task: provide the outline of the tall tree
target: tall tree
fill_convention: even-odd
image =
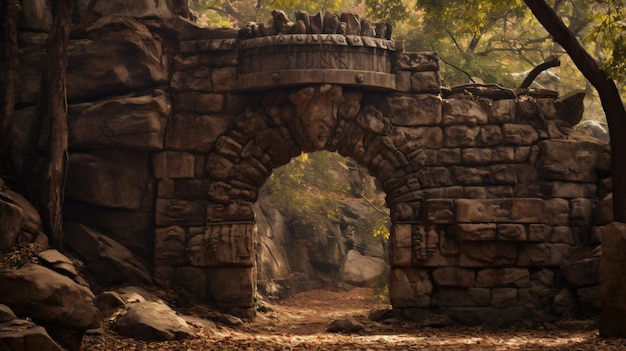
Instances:
[[[592,85],[597,89],[605,112],[611,140],[613,199],[614,220],[626,223],[626,152],[626,112],[616,85],[614,81],[598,64],[580,43],[574,33],[565,25],[561,19],[544,0],[524,0],[537,19],[559,44],[564,48],[578,68]]]
[[[45,229],[48,233],[53,247],[62,248],[63,230],[62,232],[64,191],[68,165],[68,140],[66,78],[67,60],[67,48],[72,22],[72,15],[74,8],[75,0],[52,0],[53,22],[51,31],[48,37],[46,45],[47,53],[46,57],[40,103],[38,107],[38,116],[43,126],[39,142],[47,149],[43,174],[41,198],[39,203]]]

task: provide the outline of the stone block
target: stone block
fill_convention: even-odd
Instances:
[[[459,261],[460,267],[491,267],[511,265],[516,262],[518,253],[518,246],[516,243],[504,242],[463,242],[461,254]]]
[[[212,71],[211,79],[213,86],[214,92],[230,92],[236,90],[238,86],[237,77],[238,79],[237,67],[225,67],[221,68],[217,68]]]
[[[389,247],[390,260],[390,264],[394,266],[401,267],[408,267],[412,265],[413,261],[412,259],[413,255],[413,247]]]
[[[596,170],[600,157],[605,151],[599,143],[585,142],[577,140],[553,139],[555,140],[546,140],[540,143],[540,153],[537,165],[538,173],[545,179],[572,181],[579,182],[595,183],[599,180]]]
[[[171,226],[164,228],[157,228],[155,233],[154,256],[155,264],[174,266],[182,266],[185,262],[185,230],[179,226]]]
[[[516,111],[517,106],[515,100],[510,99],[508,100],[501,100],[493,101],[489,110],[488,119],[489,123],[495,123],[499,124],[513,122],[515,121]]]
[[[404,93],[410,93],[411,91],[411,72],[407,71],[397,71],[394,73],[396,77],[396,91]]]
[[[579,198],[570,200],[570,211],[569,215],[570,219],[570,225],[575,226],[582,226],[586,227],[590,225],[592,221],[592,199],[587,199]]]
[[[171,119],[166,138],[167,149],[205,153],[211,152],[218,138],[229,130],[233,128],[235,119],[227,116],[205,116],[189,114],[175,114]]]
[[[488,120],[487,113],[483,108],[479,101],[466,99],[443,99],[443,117],[442,122],[446,125],[465,125],[474,126],[478,124],[486,124]]]
[[[557,226],[551,227],[550,236],[550,243],[563,243],[573,245],[575,245],[577,242],[574,237],[571,228],[568,226]]]
[[[488,148],[468,148],[466,149],[462,149],[462,160],[463,164],[470,165],[483,165],[491,163],[492,157],[492,149]]]
[[[438,72],[434,71],[427,71],[425,72],[416,72],[411,74],[411,78],[410,82],[411,86],[411,91],[414,93],[424,93],[439,94],[441,90],[440,86],[441,86]]]
[[[588,258],[569,263],[561,266],[561,272],[567,281],[571,286],[575,288],[592,285],[596,285],[600,283],[600,258]]]
[[[394,224],[392,230],[392,234],[390,240],[392,247],[412,247],[412,224]]]
[[[430,303],[432,291],[432,283],[428,275],[428,271],[422,269],[392,268],[390,273],[389,284],[389,289],[390,301],[394,307],[428,307]]]
[[[463,188],[464,190],[462,197],[472,199],[502,198],[514,197],[514,191],[512,186],[500,185],[494,186],[467,186]]]
[[[546,223],[547,225],[558,226],[568,226],[569,222],[570,204],[568,200],[561,198],[557,198],[553,199],[545,199]]]
[[[473,269],[462,268],[456,267],[443,267],[435,269],[432,273],[433,281],[437,286],[452,287],[473,287],[475,278],[475,273]]]
[[[494,288],[491,292],[491,299],[490,303],[492,307],[500,308],[513,307],[517,307],[518,305],[517,292],[517,288]]]
[[[122,147],[149,151],[162,149],[166,126],[166,122],[171,112],[171,107],[165,93],[161,90],[156,90],[150,95],[102,99],[96,102],[90,102],[70,105],[68,112],[68,130],[69,146],[76,148],[105,148]]]
[[[413,128],[399,127],[396,129],[404,134],[406,138],[406,143],[399,148],[406,148],[409,150],[414,150],[424,148],[437,149],[442,147],[443,143],[443,133],[440,127],[417,127]]]
[[[446,187],[453,185],[450,173],[447,167],[427,167],[419,170],[416,174],[416,176],[419,181],[422,188]]]
[[[491,156],[493,162],[498,163],[511,163],[517,161],[516,156],[517,147],[507,146],[500,146],[494,148]]]
[[[521,288],[530,286],[530,274],[528,269],[522,268],[498,268],[494,269],[490,268],[477,271],[475,285],[477,287],[491,288],[504,287],[510,287]]]
[[[494,183],[493,178],[489,170],[482,168],[463,167],[457,166],[451,167],[455,179],[459,184],[464,185],[490,185]]]
[[[520,266],[544,266],[548,267],[553,266],[559,266],[563,264],[567,255],[572,251],[572,246],[568,244],[556,243],[554,244],[540,243],[534,244],[521,244],[517,264]]]
[[[154,175],[157,179],[168,178],[191,178],[195,177],[195,156],[191,153],[168,151],[158,153],[153,155],[153,165]]]
[[[509,145],[531,145],[537,142],[539,138],[539,134],[535,128],[529,125],[519,124],[512,124],[506,123],[502,125],[503,143]]]
[[[206,92],[213,92],[213,86],[211,80],[211,71],[209,67],[204,66],[200,66],[193,69],[184,71],[175,71],[172,75],[170,82],[170,85],[175,92],[187,92],[191,91]]]
[[[386,99],[386,107],[382,110],[389,118],[393,125],[407,127],[425,125],[436,125],[441,122],[442,114],[441,110],[442,102],[441,98],[436,95],[425,94],[413,95],[400,95],[398,94]]]
[[[71,153],[69,157],[71,167],[69,167],[65,194],[67,198],[98,206],[136,210],[147,208],[152,200],[152,184],[149,173],[149,154],[144,152],[108,150],[89,153]]]
[[[156,225],[159,226],[186,225],[202,225],[206,222],[206,217],[205,213],[206,209],[206,203],[197,201],[189,201],[173,199],[157,199],[156,208]]]
[[[605,197],[593,208],[592,213],[593,224],[596,226],[603,226],[613,222],[614,218],[613,207],[613,194],[611,193]]]
[[[500,144],[502,140],[502,132],[500,126],[494,125],[486,125],[480,127],[480,132],[478,136],[477,142],[477,146],[485,147],[492,146],[496,146]]]
[[[461,241],[494,241],[496,238],[496,223],[463,223],[459,224],[455,227],[458,239]]]
[[[464,307],[468,306],[467,301],[467,288],[437,288],[435,292],[436,300],[438,306],[443,307]]]
[[[394,63],[394,68],[399,70],[403,70],[416,72],[429,71],[439,71],[439,57],[437,53],[433,52],[399,52],[397,59]]]
[[[489,306],[490,302],[491,294],[491,289],[485,288],[468,288],[467,290],[466,299],[467,305],[473,307],[478,307]]]
[[[424,201],[425,209],[425,216],[428,221],[432,223],[441,224],[451,223],[454,219],[454,201],[450,199],[433,199]]]
[[[521,224],[498,224],[496,228],[497,236],[497,240],[504,241],[526,241],[528,237],[525,226]]]
[[[452,125],[445,128],[444,137],[444,143],[445,147],[455,148],[458,147],[476,147],[476,140],[478,135],[481,131],[479,127],[475,126],[456,125]]]
[[[508,222],[515,223],[545,223],[545,205],[543,199],[523,198],[516,199],[459,199],[455,201],[456,207],[456,220],[460,223],[474,223],[478,222],[491,223],[504,223]]]
[[[251,267],[215,267],[207,269],[207,282],[208,287],[207,296],[208,300],[216,305],[219,309],[228,308],[252,308],[254,305],[255,285],[255,270]]]

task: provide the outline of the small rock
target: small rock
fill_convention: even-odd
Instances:
[[[347,319],[340,320],[336,320],[330,323],[330,325],[325,330],[329,332],[340,333],[351,333],[358,332],[364,329],[364,325],[359,322],[353,320]]]
[[[374,321],[381,321],[395,317],[394,316],[393,311],[390,309],[380,309],[378,310],[374,310],[369,312],[368,317],[369,320]]]
[[[113,314],[117,311],[125,306],[125,302],[123,298],[117,292],[113,291],[105,291],[96,296],[94,302],[95,304],[101,312],[102,316],[105,317],[109,316]]]
[[[76,277],[78,273],[72,261],[66,256],[61,253],[55,249],[49,249],[51,250],[46,250],[39,253],[38,256],[43,265],[59,273],[72,278]]]
[[[424,318],[420,323],[421,326],[426,327],[444,327],[449,326],[454,324],[450,317],[444,314],[430,314]]]

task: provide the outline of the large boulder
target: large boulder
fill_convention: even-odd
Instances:
[[[0,322],[0,350],[21,351],[63,351],[63,348],[52,339],[43,327],[37,325],[32,322],[21,319],[15,319],[5,322]]]
[[[65,244],[79,255],[85,262],[88,269],[98,283],[104,286],[112,286],[124,283],[131,283],[150,284],[152,280],[149,272],[144,263],[135,257],[127,248],[110,238],[82,224],[76,223],[71,223],[67,225],[65,232]]]
[[[0,179],[0,252],[6,252],[11,249],[14,245],[35,242],[42,248],[46,248],[48,244],[47,237],[43,234],[42,229],[40,216],[33,206],[22,196],[2,186]]]
[[[339,271],[338,278],[341,280],[354,285],[363,286],[371,285],[381,278],[384,270],[385,264],[384,260],[374,257],[363,256],[357,250],[349,250]]]
[[[604,337],[626,337],[626,298],[626,278],[624,274],[626,266],[626,223],[614,222],[603,228],[602,240],[603,252],[603,256],[600,262],[600,297],[603,304],[602,315],[600,321],[600,335]]]

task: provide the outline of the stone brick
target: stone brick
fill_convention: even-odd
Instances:
[[[432,284],[429,278],[427,270],[415,269],[408,269],[392,268],[390,273],[389,284],[389,291],[390,301],[394,307],[428,307],[430,304],[430,296],[432,293]],[[412,279],[408,279],[410,275]]]
[[[496,223],[462,223],[455,226],[456,232],[459,240],[464,241],[492,241],[496,239]]]
[[[491,174],[488,170],[479,168],[463,167],[455,166],[451,167],[454,177],[459,184],[464,185],[488,185],[493,184],[493,179]]]
[[[468,148],[462,150],[462,160],[463,164],[470,165],[480,165],[489,164],[492,159],[492,149],[486,148]]]
[[[188,201],[173,199],[157,199],[156,210],[156,225],[161,226],[184,225],[202,225],[206,222],[206,217],[205,213],[206,209],[206,202]]]
[[[412,247],[396,247],[394,246],[389,248],[390,264],[397,267],[408,267],[412,265],[413,249]]]
[[[467,290],[466,301],[468,306],[473,306],[478,307],[489,306],[490,302],[491,293],[491,289],[485,288],[468,288]]]
[[[537,165],[538,173],[545,179],[572,181],[594,183],[598,180],[596,169],[600,154],[605,151],[599,144],[577,140],[573,140],[556,139],[554,140],[547,140],[540,143],[540,154]]]
[[[566,258],[572,250],[572,246],[568,244],[558,243],[551,244],[543,243],[537,243],[535,244],[521,244],[517,264],[520,266],[559,266],[564,263]]]
[[[569,215],[570,219],[570,225],[575,226],[589,226],[592,221],[592,199],[583,199],[579,198],[570,200],[570,211]]]
[[[219,308],[252,308],[254,304],[255,280],[254,281],[255,271],[252,267],[216,267],[207,269],[208,285],[207,300],[213,303]]]
[[[475,287],[482,287],[490,288],[499,287],[517,287],[515,288],[529,287],[530,281],[530,274],[528,269],[522,268],[503,268],[493,269],[488,269],[479,270],[476,275]]]
[[[568,200],[560,198],[553,199],[549,199],[545,200],[546,222],[547,225],[558,226],[565,226],[569,225],[569,221],[570,205]]]
[[[449,148],[442,148],[437,151],[437,159],[438,163],[444,165],[458,164],[461,163],[462,156],[461,149],[457,148],[447,149]]]
[[[392,234],[390,238],[391,243],[393,247],[412,247],[412,224],[394,224],[392,230]]]
[[[487,117],[487,113],[479,102],[475,100],[461,99],[444,99],[443,104],[443,118],[442,122],[447,125],[469,125],[473,126],[479,124],[486,124],[488,119]]]
[[[498,100],[492,102],[491,108],[489,109],[489,113],[488,117],[489,123],[506,123],[515,121],[516,109],[516,104],[515,100]]]
[[[458,223],[487,222],[491,222],[500,223],[504,222],[521,223],[541,223],[545,222],[545,208],[544,201],[540,199],[522,198],[516,199],[459,199],[455,201],[456,205],[456,218]]]
[[[408,126],[435,125],[440,123],[442,118],[442,100],[438,95],[422,94],[418,95],[397,95],[387,98],[386,102],[388,107],[383,111],[389,118],[394,125],[408,127]]]
[[[595,226],[603,226],[609,224],[614,221],[613,204],[613,195],[614,194],[610,193],[599,202],[592,211],[592,221]]]
[[[212,150],[218,138],[223,134],[234,126],[234,118],[230,118],[222,116],[205,116],[186,114],[176,114],[171,118],[170,125],[166,138],[166,144],[169,149],[207,153]]]
[[[174,72],[170,81],[170,85],[174,91],[191,91],[210,92],[212,91],[211,72],[209,68],[204,66],[200,66],[193,69],[185,71],[176,71]]]
[[[418,127],[412,128],[398,127],[397,130],[403,132],[406,138],[406,145],[402,147],[409,146],[412,150],[420,148],[438,148],[442,147],[443,143],[443,133],[440,127]]]
[[[542,224],[529,224],[528,229],[528,241],[540,242],[544,242],[545,241],[547,236],[546,233],[549,229],[551,227],[548,227]]]
[[[416,176],[420,182],[421,188],[443,187],[450,186],[453,184],[448,168],[442,167],[430,167],[419,170],[416,174]]]
[[[521,224],[498,224],[496,230],[497,228],[497,239],[503,241],[527,241],[527,236],[526,227]]]
[[[476,146],[476,138],[480,132],[480,128],[475,126],[453,125],[445,128],[444,137],[444,145],[451,148],[460,147],[472,147]]]
[[[564,243],[572,245],[576,244],[576,240],[574,238],[571,228],[567,226],[556,226],[552,228],[550,234],[550,243]]]
[[[494,288],[491,292],[491,306],[499,308],[512,307],[518,307],[517,293],[517,289],[513,288]]]
[[[195,156],[190,153],[169,151],[165,151],[154,155],[153,160],[154,175],[157,179],[166,178],[193,178],[195,175]]]
[[[592,285],[596,285],[600,283],[600,258],[588,258],[569,263],[561,266],[561,272],[567,281],[571,286],[575,288]]]
[[[539,135],[535,128],[529,125],[519,124],[507,124],[502,125],[503,141],[504,144],[513,145],[530,145],[538,141]]]
[[[424,202],[425,206],[425,214],[428,221],[432,223],[443,224],[447,223],[451,223],[454,219],[454,204],[453,200],[449,199],[434,199],[430,200],[427,200]]]
[[[492,267],[510,265],[514,264],[516,262],[518,253],[518,247],[516,243],[502,242],[463,242],[461,255],[459,259],[459,263],[461,267]]]
[[[467,289],[463,288],[437,288],[436,291],[437,305],[441,307],[463,307],[467,306]]]
[[[407,71],[397,71],[395,72],[396,80],[396,91],[405,93],[409,93],[411,90],[411,72]]]
[[[411,91],[415,93],[426,93],[439,94],[441,90],[440,86],[441,86],[438,72],[434,71],[428,71],[424,72],[416,72],[411,75]]]
[[[237,81],[238,75],[236,67],[225,67],[223,68],[218,68],[213,70],[211,80],[213,85],[214,91],[219,92],[228,92],[233,91],[237,89]]]
[[[207,301],[207,291],[208,281],[206,273],[206,269],[202,268],[184,266],[176,268],[175,280],[178,285],[184,287],[188,291],[192,293],[194,297],[201,301]]]
[[[495,162],[508,163],[516,161],[516,148],[509,146],[504,146],[498,147],[493,148],[492,157],[492,161]]]
[[[513,187],[504,185],[499,185],[495,186],[468,186],[464,187],[464,198],[477,199],[500,198],[505,198],[514,197],[514,192]]]
[[[502,139],[502,134],[500,126],[492,125],[488,125],[484,126],[481,126],[477,141],[477,145],[484,147],[491,146],[495,146],[501,143]]]
[[[475,273],[473,269],[462,268],[454,267],[440,267],[442,268],[435,269],[432,274],[434,283],[439,286],[452,287],[473,287],[475,278]]]
[[[626,277],[623,272],[626,266],[626,224],[617,222],[613,222],[605,227],[605,234],[603,237],[603,245],[604,257],[601,261],[600,266],[600,274],[603,278],[600,283],[600,297],[603,303],[603,310],[600,327],[600,332],[602,336],[616,336],[623,337],[626,333],[626,298]]]
[[[184,229],[178,226],[172,226],[164,228],[157,228],[155,233],[154,256],[155,264],[165,264],[175,266],[182,266],[185,262],[185,233]]]

